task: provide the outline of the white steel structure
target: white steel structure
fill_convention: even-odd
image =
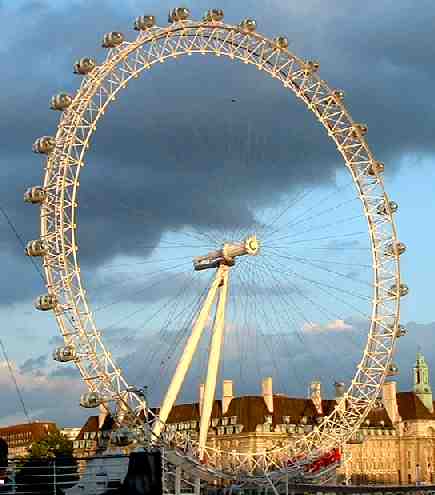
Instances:
[[[319,64],[304,60],[289,51],[287,39],[283,37],[272,39],[256,32],[256,22],[248,18],[238,25],[224,23],[222,10],[210,10],[202,20],[190,20],[188,9],[174,9],[168,26],[156,26],[153,16],[139,17],[134,25],[139,34],[134,41],[126,41],[121,33],[108,33],[102,45],[110,49],[106,58],[100,65],[91,59],[82,59],[75,64],[75,72],[84,76],[79,90],[72,96],[63,94],[53,97],[51,107],[62,112],[55,137],[42,137],[34,143],[34,152],[47,154],[43,186],[27,190],[25,200],[41,207],[41,238],[27,246],[27,255],[43,257],[48,293],[37,300],[36,307],[42,310],[53,310],[66,345],[54,355],[59,362],[74,361],[90,391],[81,401],[88,406],[105,405],[118,419],[119,423],[131,427],[143,423],[138,414],[145,410],[149,419],[149,429],[164,447],[169,461],[178,464],[177,456],[189,457],[193,471],[204,479],[219,472],[223,478],[260,477],[278,481],[310,460],[346,442],[358,428],[377,398],[383,381],[392,368],[392,354],[399,331],[399,300],[408,291],[400,279],[399,258],[406,248],[397,238],[393,215],[398,206],[390,201],[384,189],[383,165],[374,158],[364,137],[368,127],[353,121],[343,102],[343,93],[330,88],[319,75]],[[76,213],[80,175],[91,138],[106,110],[132,78],[137,78],[157,64],[190,54],[208,54],[250,64],[279,82],[305,104],[335,144],[353,181],[365,214],[372,253],[372,311],[366,346],[350,386],[333,412],[314,430],[295,443],[277,446],[266,452],[239,453],[222,451],[205,445],[215,391],[224,324],[227,290],[231,282],[231,266],[242,256],[254,256],[262,250],[261,233],[257,241],[254,231],[247,239],[234,239],[234,243],[215,247],[220,250],[193,260],[197,269],[216,269],[216,275],[202,309],[199,313],[160,411],[160,418],[154,418],[142,396],[129,385],[104,344],[88,303],[79,265]],[[218,306],[208,367],[199,443],[173,431],[165,431],[165,422],[181,387],[205,323],[216,300]]]

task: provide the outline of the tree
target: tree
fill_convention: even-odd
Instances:
[[[73,443],[58,431],[50,433],[44,438],[37,442],[33,443],[29,451],[29,455],[19,469],[16,477],[17,491],[25,491],[28,493],[44,495],[56,493],[58,495],[63,494],[65,489],[69,488],[75,484],[79,478],[77,472],[77,462],[73,456]]]

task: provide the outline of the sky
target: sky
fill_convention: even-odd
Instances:
[[[366,284],[361,297],[354,291],[368,281],[366,238],[347,238],[364,227],[339,158],[314,118],[274,81],[250,67],[205,57],[190,57],[160,66],[129,87],[100,124],[81,177],[79,220],[80,260],[90,299],[105,334],[105,340],[134,384],[148,384],[152,400],[159,402],[211,274],[193,277],[190,258],[216,248],[214,240],[249,233],[254,229],[270,234],[271,241],[264,239],[264,262],[242,261],[234,277],[221,377],[234,379],[237,393],[258,393],[261,377],[273,373],[276,392],[305,395],[310,380],[320,378],[329,392],[334,379],[349,380],[363,348],[366,326],[360,316],[368,313]],[[376,157],[386,165],[385,182],[388,193],[400,206],[396,216],[399,237],[409,248],[401,259],[403,279],[411,291],[402,304],[402,321],[410,331],[398,344],[399,387],[411,387],[411,369],[419,346],[435,369],[433,295],[435,233],[431,223],[435,215],[434,104],[429,96],[435,71],[432,21],[435,11],[433,2],[379,1],[362,6],[360,2],[316,1],[294,2],[249,0],[242,3],[220,2],[230,24],[249,16],[257,19],[259,31],[269,36],[287,35],[293,52],[304,58],[319,60],[321,77],[345,93],[345,102],[355,120],[369,124],[368,141]],[[105,31],[118,30],[133,40],[132,22],[136,16],[152,12],[164,26],[170,2],[108,1],[0,1],[1,52],[4,69],[0,83],[1,135],[0,204],[23,240],[38,238],[38,209],[22,203],[24,189],[42,183],[43,159],[31,153],[31,144],[38,136],[54,134],[60,115],[48,109],[50,96],[60,91],[75,92],[80,79],[72,74],[72,63],[80,56],[105,57],[100,42]],[[2,279],[0,286],[0,321],[2,337],[31,417],[70,426],[80,424],[88,413],[77,406],[83,387],[74,367],[53,364],[52,349],[62,343],[52,315],[34,311],[33,300],[45,287],[4,216],[0,216]],[[26,420],[4,362],[1,366],[0,425]],[[207,343],[204,339],[183,393],[184,400],[195,400],[198,382],[204,372]],[[196,19],[215,4],[203,1],[185,2]],[[281,213],[278,234],[264,227]],[[298,244],[305,232],[321,232],[308,237],[312,244]],[[302,218],[290,241],[286,229]],[[321,253],[317,249],[328,249],[331,265]],[[319,282],[317,293],[308,279]],[[288,250],[296,264],[289,266]],[[290,323],[289,306],[296,311]]]

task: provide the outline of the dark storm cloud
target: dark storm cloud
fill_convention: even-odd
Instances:
[[[253,205],[270,204],[297,184],[330,182],[337,164],[335,151],[308,113],[273,81],[249,67],[194,57],[159,67],[130,88],[116,104],[98,130],[83,176],[80,196],[79,235],[81,263],[91,269],[118,254],[146,256],[168,230],[176,231],[187,225],[204,230],[210,227],[242,227],[254,223]],[[395,170],[403,153],[433,152],[434,104],[428,97],[435,72],[431,22],[435,8],[428,0],[411,9],[406,2],[372,4],[361,10],[356,1],[344,6],[335,0],[326,4],[314,0],[301,6],[273,2],[271,11],[255,0],[242,7],[223,1],[228,21],[235,22],[248,14],[259,19],[260,30],[268,34],[289,33],[292,48],[304,57],[321,59],[321,73],[334,85],[343,88],[355,119],[369,123],[369,139],[380,159],[386,161],[388,170]],[[41,182],[41,158],[30,154],[30,145],[38,135],[53,133],[58,115],[48,110],[49,96],[60,90],[74,91],[80,80],[71,74],[71,63],[79,56],[95,54],[100,61],[104,52],[98,47],[103,33],[112,29],[128,31],[133,17],[142,13],[143,7],[130,3],[131,8],[119,9],[115,3],[80,2],[54,8],[43,2],[22,2],[20,7],[2,7],[1,13],[6,41],[2,48],[2,63],[8,69],[2,83],[0,131],[2,138],[1,200],[25,239],[38,237],[37,210],[21,203],[23,188]],[[9,286],[1,288],[9,302],[40,291],[38,276],[13,277],[12,271],[22,272],[25,264],[16,258],[10,265]],[[22,253],[5,224],[0,230],[5,255]],[[163,21],[169,2],[149,7]],[[207,2],[196,2],[193,10],[196,17],[209,6]]]

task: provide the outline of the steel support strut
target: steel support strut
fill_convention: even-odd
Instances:
[[[186,344],[165,397],[159,413],[159,421],[157,421],[153,429],[153,434],[159,436],[163,427],[176,400],[189,368],[206,324],[209,318],[210,312],[216,297],[217,292],[222,282],[223,275],[228,267],[222,264],[217,270],[216,276],[208,293],[203,306],[193,327],[192,331]]]
[[[220,266],[221,274],[221,278],[219,299],[209,355],[207,375],[206,379],[203,403],[201,414],[199,439],[200,457],[202,459],[204,455],[204,449],[206,445],[209,426],[215,395],[216,385],[220,361],[220,357],[224,335],[225,317],[225,311],[228,288],[228,280],[230,267],[223,264]]]

